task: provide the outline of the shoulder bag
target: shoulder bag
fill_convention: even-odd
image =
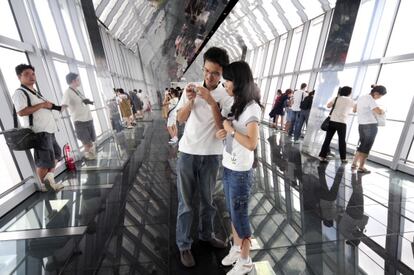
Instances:
[[[323,122],[321,125],[321,130],[326,131],[328,130],[330,121],[330,117],[335,107],[338,97],[336,97],[336,98],[333,105],[331,110],[328,116]]]
[[[1,132],[4,136],[7,144],[11,150],[21,151],[30,149],[35,148],[40,149],[42,143],[39,142],[37,134],[33,132],[32,128],[18,128],[18,122],[17,115],[15,107],[13,105],[13,112],[14,128]],[[27,98],[27,105],[32,107],[30,98],[26,91],[22,89],[18,89],[24,93]],[[33,114],[29,114],[29,125],[33,127]]]

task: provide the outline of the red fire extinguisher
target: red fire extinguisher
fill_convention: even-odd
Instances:
[[[67,168],[69,171],[73,171],[76,170],[75,160],[74,159],[71,155],[72,155],[70,146],[68,145],[70,144],[65,144],[63,148],[64,153],[65,161]]]

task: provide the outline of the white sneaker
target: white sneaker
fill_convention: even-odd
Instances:
[[[223,266],[230,266],[234,264],[238,259],[240,257],[240,253],[241,253],[240,247],[236,246],[232,246],[230,250],[228,255],[223,258],[221,262]]]
[[[250,256],[248,260],[249,261],[245,261],[240,258],[239,258],[234,266],[227,274],[228,275],[243,275],[247,274],[252,271],[252,270],[254,266],[252,262]]]
[[[85,159],[90,160],[94,160],[96,159],[96,155],[90,152],[86,152],[85,155]]]
[[[56,184],[55,180],[54,179],[54,174],[50,172],[48,173],[47,173],[44,179],[44,183],[47,189],[48,190],[59,191],[59,190],[64,188],[63,184]]]

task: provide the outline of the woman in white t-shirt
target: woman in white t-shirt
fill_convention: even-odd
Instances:
[[[358,116],[359,129],[359,140],[358,145],[353,161],[351,168],[354,169],[358,168],[357,172],[364,173],[369,173],[371,172],[364,167],[367,158],[375,140],[378,130],[378,124],[376,116],[379,115],[383,115],[384,111],[377,106],[376,100],[380,98],[387,93],[386,87],[379,85],[371,85],[372,89],[370,94],[359,97],[357,104],[354,108],[354,112],[357,112]]]
[[[168,104],[167,128],[171,138],[168,144],[173,144],[177,143],[178,139],[177,135],[178,133],[176,122],[176,108],[179,100],[178,99],[179,94],[177,90],[173,88],[171,88],[165,98],[165,104]]]
[[[226,274],[246,274],[252,270],[253,266],[250,256],[250,245],[251,231],[248,216],[248,204],[253,177],[252,167],[254,159],[254,151],[257,145],[259,133],[259,124],[261,112],[260,97],[256,91],[251,71],[249,66],[244,60],[232,63],[224,68],[223,77],[226,81],[224,86],[228,94],[234,98],[234,102],[228,119],[223,122],[224,129],[218,131],[216,137],[224,140],[223,160],[222,163],[224,167],[223,178],[223,184],[227,207],[230,213],[232,223],[233,241],[234,241],[229,253],[222,261],[222,265],[229,266],[235,264],[231,271]]]
[[[336,131],[338,134],[338,141],[340,157],[343,164],[347,163],[346,156],[346,136],[347,124],[348,116],[352,109],[354,105],[354,103],[350,96],[352,92],[352,88],[348,86],[344,86],[339,88],[338,92],[338,96],[327,104],[327,108],[333,108],[332,113],[330,117],[329,127],[326,133],[325,139],[319,154],[320,160],[322,162],[327,162],[327,156],[330,150],[330,144],[333,137]]]

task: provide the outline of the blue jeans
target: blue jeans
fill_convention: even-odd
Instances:
[[[299,119],[300,111],[292,111],[292,113],[291,126],[289,130],[288,135],[292,136],[293,134],[294,128],[295,130],[296,125],[295,125],[297,120]]]
[[[219,166],[219,155],[193,155],[180,152],[180,155],[177,161],[177,181],[178,203],[178,208],[176,230],[176,243],[180,251],[186,250],[190,249],[193,241],[190,235],[191,227],[193,219],[193,211],[192,204],[195,193],[195,189],[199,191],[200,202],[199,219],[199,239],[205,241],[211,240],[214,237],[213,224],[216,209],[213,203],[213,192],[215,187],[217,174]]]
[[[306,124],[309,117],[310,112],[310,108],[309,110],[301,110],[299,114],[299,116],[295,123],[294,130],[294,139],[298,141],[301,135],[303,125],[305,122]]]
[[[224,191],[226,199],[226,203],[229,213],[230,211],[231,220],[234,226],[239,237],[243,239],[250,237],[252,233],[251,232],[248,216],[248,205],[251,187],[252,185],[252,169],[248,171],[235,171],[228,169],[224,167],[223,176],[223,183]]]

